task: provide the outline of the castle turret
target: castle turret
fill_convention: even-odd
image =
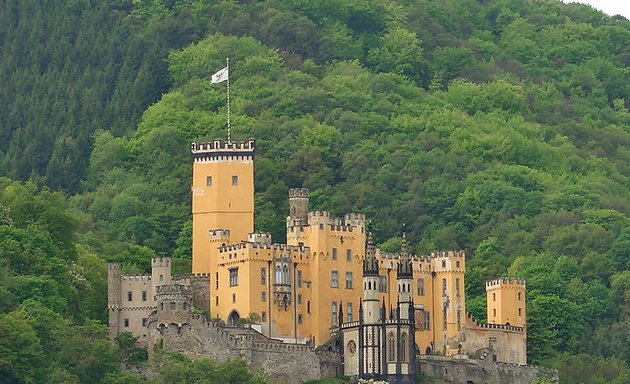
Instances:
[[[152,273],[151,277],[152,289],[152,296],[155,297],[156,293],[156,289],[158,286],[169,285],[171,284],[171,259],[168,257],[163,257],[159,258],[153,258],[151,266],[152,266]]]
[[[289,190],[289,216],[287,222],[287,226],[302,225],[308,225],[308,211],[310,191],[305,188],[293,188]]]
[[[526,327],[526,308],[525,295],[526,287],[525,280],[521,279],[501,278],[486,282],[487,302],[487,319],[489,324],[508,324],[513,326]]]
[[[178,326],[189,322],[190,315],[190,311],[192,304],[192,291],[190,287],[177,284],[172,285],[164,285],[156,287],[157,320],[159,324],[163,324],[167,326],[174,324]]]
[[[381,311],[379,299],[379,268],[371,233],[370,232],[366,245],[366,257],[363,264],[363,295],[362,302],[363,322],[366,324],[377,324],[380,320],[380,313]]]
[[[397,269],[398,300],[400,304],[400,312],[399,314],[401,319],[409,319],[410,308],[413,305],[412,300],[412,286],[413,274],[412,263],[408,251],[408,246],[405,232],[403,232],[400,256]]]

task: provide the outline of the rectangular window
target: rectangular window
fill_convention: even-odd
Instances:
[[[261,314],[261,320],[262,322],[266,322],[267,320],[267,316],[266,311],[262,311]]]
[[[430,313],[425,311],[423,320],[424,330],[429,330],[430,328]]]
[[[456,278],[456,296],[460,297],[460,279],[458,278]]]
[[[336,271],[332,271],[331,274],[331,287],[334,288],[338,288],[338,272]]]
[[[521,301],[522,299],[522,295],[521,297],[522,293],[520,292],[518,292],[518,301]]]
[[[264,268],[261,268],[261,285],[265,285],[266,283],[266,278],[267,274],[266,272],[266,268],[262,267]]]
[[[324,224],[322,223],[319,224],[319,229],[322,230],[324,229]]]
[[[311,313],[310,306],[310,301],[307,301],[307,313],[309,314]]]
[[[147,325],[147,318],[142,318],[142,327],[146,327]]]
[[[346,272],[345,279],[345,288],[348,289],[352,289],[353,281],[352,281],[353,279],[352,272]]]
[[[460,268],[460,261],[456,261],[456,267],[459,268]]]
[[[176,302],[171,302],[170,305],[170,309],[172,310],[176,310]]]
[[[261,300],[262,302],[266,302],[266,292],[264,291],[262,292],[261,293]]]
[[[299,294],[297,296],[297,304],[302,304],[302,296],[303,295]]]
[[[234,292],[232,295],[232,302],[235,303],[236,303],[236,295]]]
[[[379,292],[388,292],[388,283],[387,276],[379,276]]]
[[[147,301],[147,291],[142,291],[142,301]]]
[[[215,282],[216,290],[220,289],[219,288],[219,274],[217,271],[215,274]]]
[[[352,260],[352,253],[351,249],[347,249],[346,255],[347,261],[347,262],[351,262]]]
[[[132,301],[133,299],[133,293],[130,291],[129,290],[127,294],[128,300],[128,301]]]
[[[164,279],[164,276],[161,274],[159,278],[159,280],[161,283]]]
[[[443,278],[442,281],[442,291],[443,289],[442,295],[445,296],[447,295],[447,282],[446,278]]]
[[[337,248],[332,248],[332,260],[335,261],[337,260]]]
[[[425,294],[425,283],[424,279],[418,279],[417,283],[418,285],[418,295],[424,296]]]
[[[446,261],[444,260],[443,259],[441,263],[442,267],[442,268],[446,268]]]
[[[183,310],[187,310],[188,309],[188,305],[185,301],[183,304]]]
[[[338,326],[338,311],[337,302],[333,301],[335,302],[332,302],[332,309],[331,313],[332,317],[332,326]]]
[[[496,293],[493,293],[493,302],[496,301]]]
[[[238,176],[234,175],[232,177],[232,184],[233,186],[237,186],[238,184]]]
[[[302,314],[298,314],[298,324],[302,324],[303,323],[303,319]]]
[[[212,186],[212,176],[207,176],[206,179],[206,185],[208,186]]]
[[[124,320],[124,327],[129,327],[129,320],[130,319],[126,318]]]
[[[303,271],[299,270],[297,272],[297,287],[300,288],[302,287],[302,272]]]
[[[230,269],[229,270],[229,276],[230,286],[237,286],[238,284],[238,268],[232,268]]]
[[[218,306],[219,304],[219,297],[217,296],[215,296],[215,305]]]
[[[352,303],[347,303],[347,322],[352,322],[353,320],[353,308]]]
[[[493,317],[496,317],[496,308],[493,308]]]
[[[521,317],[522,317],[522,308],[518,308],[518,316]]]

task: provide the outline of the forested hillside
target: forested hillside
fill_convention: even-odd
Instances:
[[[103,340],[106,260],[124,260],[131,270],[147,269],[152,254],[175,255],[182,271],[190,259],[190,142],[226,136],[225,84],[210,84],[209,78],[230,56],[233,137],[256,139],[256,227],[283,242],[287,189],[302,186],[312,190],[312,209],[330,209],[336,216],[353,210],[367,214],[381,248],[395,251],[403,222],[417,254],[439,249],[466,249],[468,256],[466,282],[470,310],[477,318],[485,318],[484,280],[505,275],[528,279],[528,352],[531,363],[560,367],[563,383],[630,382],[630,71],[630,22],[622,17],[609,17],[586,6],[549,1],[473,0],[334,0],[318,1],[284,0],[250,2],[190,0],[119,0],[115,2],[0,2],[0,45],[5,53],[0,59],[0,165],[5,179],[0,180],[0,245],[1,333],[27,335],[34,348],[20,358],[33,366],[30,372],[4,356],[16,347],[12,338],[0,338],[0,376],[23,382],[62,373],[85,383],[118,376],[118,365],[89,380],[74,363],[63,332],[90,334],[89,353],[99,346],[124,357],[124,339],[113,349]],[[39,371],[39,354],[52,344],[61,357]],[[61,326],[59,334],[39,325],[52,319]]]

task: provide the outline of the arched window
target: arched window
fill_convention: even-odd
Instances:
[[[396,357],[396,345],[394,335],[393,333],[389,333],[388,338],[388,360],[391,362],[395,361]]]
[[[289,284],[289,273],[288,268],[285,264],[282,269],[283,281],[284,284]]]
[[[275,279],[275,283],[277,284],[281,284],[283,282],[281,281],[282,277],[281,266],[279,265],[277,265],[275,271],[276,272],[275,275],[276,275]]]
[[[402,333],[401,335],[400,352],[400,361],[402,362],[406,362],[407,360],[407,337],[406,333]]]

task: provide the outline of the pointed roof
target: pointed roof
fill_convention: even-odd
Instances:
[[[410,256],[408,252],[408,245],[406,237],[406,232],[404,229],[402,235],[402,239],[401,250],[399,256],[399,261],[397,271],[397,279],[412,279],[413,275],[412,265]]]
[[[376,256],[375,247],[373,243],[372,234],[369,232],[368,237],[366,244],[366,256],[364,261],[363,270],[363,276],[378,276],[379,272],[378,262]]]

